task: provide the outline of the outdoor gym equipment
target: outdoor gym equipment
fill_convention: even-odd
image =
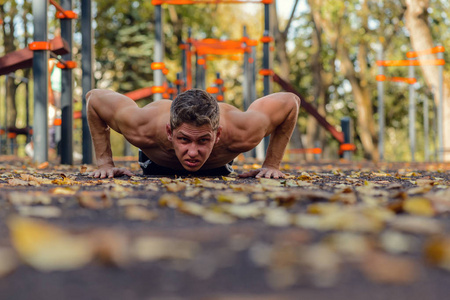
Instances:
[[[378,75],[376,76],[378,93],[379,132],[379,146],[380,160],[384,160],[384,124],[385,120],[384,105],[384,101],[383,97],[384,91],[383,81],[405,82],[409,84],[409,129],[410,145],[412,161],[415,161],[415,105],[415,95],[414,84],[418,81],[414,77],[415,75],[414,66],[438,66],[439,72],[439,92],[438,121],[438,133],[439,161],[443,162],[443,74],[443,68],[445,61],[443,58],[443,53],[445,50],[443,46],[438,46],[422,51],[409,51],[406,55],[409,60],[383,60],[382,48],[378,55],[379,60],[377,60],[378,70]],[[393,77],[389,78],[384,75],[384,67],[396,67],[409,66],[409,73],[407,78],[399,77]],[[437,54],[437,59],[412,59],[420,56]]]

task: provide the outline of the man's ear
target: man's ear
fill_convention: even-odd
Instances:
[[[166,126],[166,131],[168,140],[172,142],[173,140],[172,132],[171,127],[169,123],[167,123]]]
[[[217,130],[216,138],[215,143],[219,143],[218,142],[220,139],[221,134],[222,130],[222,126],[219,126]]]

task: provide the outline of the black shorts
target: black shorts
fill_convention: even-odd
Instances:
[[[194,172],[190,172],[186,170],[177,170],[159,165],[153,162],[139,149],[139,164],[143,171],[143,175],[169,175],[186,176],[190,175],[195,176],[225,176],[229,174],[233,171],[232,167],[233,161],[221,167],[205,170],[201,170]]]

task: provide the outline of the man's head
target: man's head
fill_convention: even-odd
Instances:
[[[202,90],[196,89],[192,89],[178,95],[171,105],[170,116],[170,124],[167,124],[167,132],[168,138],[173,144],[176,156],[186,170],[194,172],[200,169],[209,157],[215,144],[218,142],[221,131],[219,124],[220,111],[217,101],[208,93]]]

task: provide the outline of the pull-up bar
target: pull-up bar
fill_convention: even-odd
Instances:
[[[155,5],[167,4],[174,5],[181,5],[202,4],[236,4],[255,3],[272,4],[274,0],[152,0],[152,4]]]
[[[415,58],[419,56],[428,55],[433,54],[442,53],[446,50],[445,49],[443,46],[439,45],[435,47],[433,47],[433,48],[420,51],[410,51],[406,53],[407,58]]]
[[[432,65],[436,66],[445,65],[445,60],[443,59],[428,59],[424,60],[379,60],[376,62],[378,66],[390,67],[395,66],[426,66],[424,65],[432,66]]]
[[[76,19],[78,16],[74,11],[66,10],[61,7],[55,0],[49,0],[49,1],[57,10],[56,17],[60,19],[68,18],[69,19]]]

